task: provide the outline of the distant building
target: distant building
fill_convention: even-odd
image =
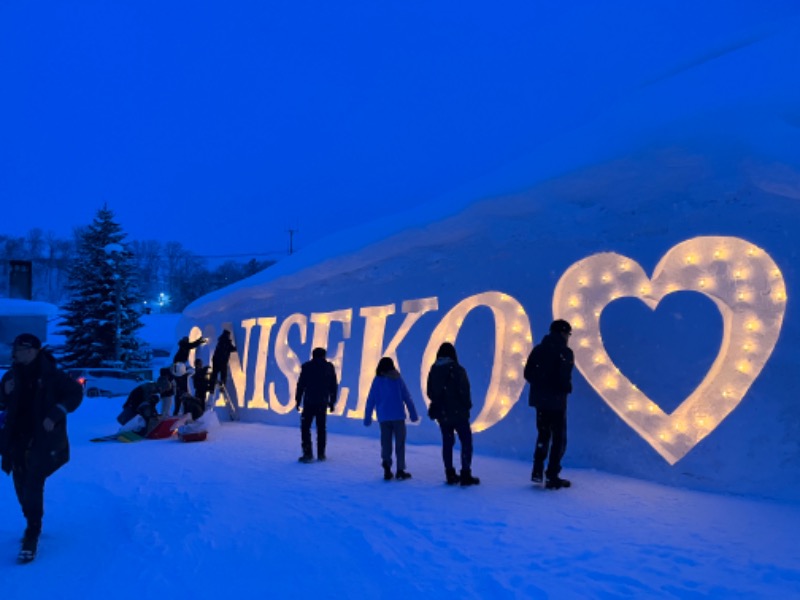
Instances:
[[[24,332],[31,333],[39,337],[45,345],[48,338],[48,321],[57,315],[58,309],[55,305],[43,302],[18,299],[7,299],[0,299],[0,365],[8,365],[11,361],[11,344],[16,336]]]

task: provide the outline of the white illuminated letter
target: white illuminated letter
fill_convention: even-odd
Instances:
[[[312,341],[312,349],[318,347],[326,349],[327,357],[335,366],[337,373],[337,377],[340,382],[343,371],[344,349],[344,342],[339,342],[335,352],[328,351],[330,328],[332,322],[342,323],[343,337],[348,340],[351,334],[352,316],[352,308],[323,313],[311,313],[311,320],[314,324],[314,331]],[[342,415],[348,399],[349,389],[340,385],[335,414]]]
[[[294,408],[294,396],[301,365],[301,361],[289,345],[288,337],[291,326],[297,326],[299,330],[302,344],[306,343],[307,325],[307,318],[300,313],[292,315],[283,321],[276,336],[275,345],[275,358],[280,370],[286,378],[288,385],[288,396],[285,404],[280,402],[275,391],[274,381],[269,384],[269,404],[271,409],[279,414],[286,414]]]
[[[384,356],[388,356],[395,362],[397,369],[402,370],[396,355],[398,346],[406,336],[411,328],[424,313],[438,309],[437,297],[416,300],[404,301],[401,309],[406,316],[402,324],[385,349],[383,345],[387,317],[395,313],[395,304],[361,308],[359,314],[366,319],[365,325],[362,350],[361,368],[359,376],[359,390],[356,408],[348,411],[348,418],[363,419],[367,395],[374,377],[375,369],[379,360]]]
[[[506,415],[518,400],[526,381],[521,377],[512,378],[505,376],[510,372],[522,372],[532,346],[530,324],[523,307],[511,296],[497,292],[487,292],[464,299],[449,311],[435,329],[424,352],[420,374],[422,397],[428,402],[425,390],[428,372],[435,359],[438,348],[445,340],[454,344],[467,313],[480,306],[485,306],[492,310],[495,322],[494,357],[490,382],[483,408],[473,422],[473,431],[479,432],[491,427]]]
[[[257,324],[260,329],[254,374],[253,395],[247,404],[247,408],[253,408],[268,409],[268,405],[265,399],[264,391],[269,349],[269,344],[272,328],[276,322],[276,317],[270,317],[266,318],[250,319],[242,321],[242,326],[247,333],[247,338],[249,338],[250,329]]]

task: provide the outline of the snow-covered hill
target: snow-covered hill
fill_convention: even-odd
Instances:
[[[800,209],[800,82],[777,66],[800,54],[800,27],[795,19],[773,32],[664,76],[639,89],[594,122],[543,145],[539,153],[442,202],[338,236],[252,278],[200,300],[186,310],[178,333],[201,332],[214,338],[225,323],[232,327],[240,350],[233,369],[236,392],[247,419],[294,425],[291,407],[295,371],[315,345],[327,346],[345,387],[341,418],[331,418],[332,430],[359,435],[365,391],[381,353],[394,354],[410,387],[422,401],[422,383],[439,341],[453,338],[473,384],[478,449],[500,456],[524,458],[533,450],[534,427],[520,370],[532,342],[541,339],[552,317],[569,317],[578,330],[572,341],[581,356],[569,413],[568,465],[594,468],[695,488],[800,500],[800,417],[796,400],[800,318],[795,307]],[[601,253],[618,254],[623,276],[597,271]],[[581,263],[594,283],[586,287],[564,275]],[[434,443],[439,431],[427,421],[414,437]],[[662,258],[670,264],[658,281],[649,281]],[[610,379],[597,374],[593,362],[605,363]],[[638,283],[622,281],[641,267]]]

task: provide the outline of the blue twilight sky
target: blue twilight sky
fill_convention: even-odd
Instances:
[[[89,223],[102,203],[107,203],[132,239],[175,240],[202,256],[262,254],[276,258],[288,250],[289,229],[298,229],[294,248],[302,248],[330,233],[433,200],[449,191],[469,189],[470,183],[523,156],[535,154],[537,146],[592,119],[641,86],[765,35],[800,9],[797,1],[580,0],[563,4],[533,0],[501,2],[392,0],[332,2],[243,0],[232,2],[130,0],[0,1],[0,233],[22,235],[35,226],[67,237],[74,226]]]

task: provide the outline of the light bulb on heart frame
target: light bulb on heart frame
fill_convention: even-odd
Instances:
[[[775,346],[782,326],[787,300],[786,286],[781,271],[765,251],[740,238],[710,236],[690,239],[670,249],[658,264],[651,279],[633,259],[614,253],[600,253],[578,261],[567,270],[557,284],[553,300],[553,317],[567,319],[572,325],[576,366],[605,402],[670,464],[674,464],[710,433],[735,409],[765,365]],[[700,293],[712,300],[722,315],[723,333],[719,354],[701,383],[671,414],[665,413],[620,372],[606,352],[600,331],[600,316],[604,308],[615,299],[623,297],[639,298],[653,310],[668,293],[690,291]]]

